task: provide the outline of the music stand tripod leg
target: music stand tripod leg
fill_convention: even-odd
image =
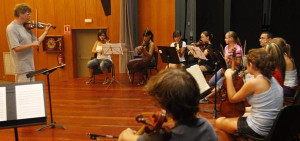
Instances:
[[[115,72],[114,65],[113,63],[111,72],[112,74],[112,80],[111,81],[108,85],[106,89],[108,89],[114,81],[115,82],[116,82],[120,84],[121,86],[121,83],[117,80],[115,78]]]
[[[18,131],[16,126],[14,129],[15,137],[15,141],[19,141],[18,135]]]
[[[45,75],[47,76],[48,90],[49,97],[49,101],[50,111],[51,123],[41,127],[42,128],[37,129],[37,131],[41,131],[43,129],[47,127],[48,127],[52,126],[50,127],[55,128],[56,126],[63,129],[67,129],[67,128],[61,125],[55,123],[57,122],[54,122],[52,112],[52,104],[51,99],[50,86],[50,82],[49,77],[50,73],[48,71]]]

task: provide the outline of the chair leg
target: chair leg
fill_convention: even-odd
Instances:
[[[131,82],[133,86],[134,83],[134,71],[132,74],[132,79]]]

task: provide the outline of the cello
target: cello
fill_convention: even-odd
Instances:
[[[238,117],[242,116],[245,112],[245,105],[244,101],[239,102],[235,103],[231,103],[228,98],[227,91],[225,97],[222,101],[220,105],[220,113],[224,116],[229,118],[234,117]],[[243,80],[239,75],[238,77],[239,72],[240,71],[236,70],[232,77],[233,77],[233,83],[236,90],[237,92],[243,85]],[[231,51],[233,51],[232,58],[232,64],[231,69],[234,70],[235,70],[235,64],[236,54],[236,50],[235,48]],[[224,80],[223,86],[226,90],[227,89],[226,80],[225,78]]]

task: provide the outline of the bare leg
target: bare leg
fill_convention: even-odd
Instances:
[[[86,84],[90,84],[95,82],[93,74],[93,69],[89,68],[88,67],[89,74],[89,78],[86,82]]]
[[[88,67],[89,75],[90,79],[93,75],[93,69],[89,68]]]
[[[216,127],[228,133],[232,134],[237,131],[238,127],[237,126],[237,122],[239,117],[231,118],[221,117],[217,119],[216,122]]]
[[[104,85],[107,84],[108,84],[109,80],[108,71],[109,70],[105,69],[101,71],[105,74],[105,79],[103,83]]]
[[[110,77],[108,75],[108,71],[109,70],[105,69],[101,71],[105,74],[106,79],[107,78]]]

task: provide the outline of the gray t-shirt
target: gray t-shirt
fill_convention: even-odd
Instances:
[[[137,141],[163,141],[169,140],[170,141],[218,141],[217,136],[212,126],[207,119],[200,117],[196,123],[192,126],[190,126],[182,124],[178,124],[172,129],[171,133],[168,134],[162,133],[144,134],[138,137]]]
[[[15,68],[15,74],[19,74],[28,72],[33,71],[34,71],[35,67],[34,65],[33,48],[29,48],[23,51],[19,52],[16,52],[12,49],[21,45],[32,43],[37,38],[33,35],[32,31],[26,29],[23,25],[18,23],[14,21],[13,21],[7,26],[6,33],[7,39],[10,50],[13,65]]]

